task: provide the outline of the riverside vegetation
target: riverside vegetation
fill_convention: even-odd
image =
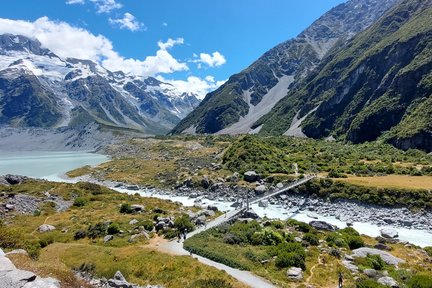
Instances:
[[[293,220],[283,221],[272,221],[264,219],[260,221],[240,220],[231,225],[227,224],[209,230],[185,241],[185,248],[190,251],[233,267],[248,270],[271,281],[278,287],[323,287],[337,287],[337,274],[342,273],[345,279],[343,287],[379,288],[388,287],[378,283],[384,274],[390,277],[404,287],[412,288],[423,287],[431,287],[432,281],[430,254],[421,249],[409,245],[382,243],[386,239],[377,239],[361,236],[351,227],[334,232],[320,231],[307,224]],[[404,260],[396,266],[385,262],[382,256],[371,254],[365,257],[350,257],[354,250],[365,246],[374,247],[385,247],[392,254]],[[287,269],[291,267],[299,267],[303,272],[294,278],[287,277]],[[354,271],[350,270],[351,267],[356,267]]]
[[[93,277],[112,278],[115,272],[120,270],[129,281],[140,285],[157,284],[166,287],[245,287],[223,272],[202,264],[188,256],[176,257],[157,252],[150,242],[159,235],[170,238],[177,234],[176,229],[194,229],[193,224],[184,216],[188,211],[179,204],[153,198],[143,198],[139,196],[122,194],[92,183],[84,183],[70,184],[31,180],[26,180],[20,184],[8,186],[1,185],[0,209],[0,245],[6,252],[15,249],[25,249],[29,256],[17,254],[9,256],[18,268],[32,271],[40,275],[54,277],[60,280],[63,287],[91,287],[88,283],[75,277],[75,273],[84,272]],[[170,219],[171,223],[159,230],[157,226],[161,220]],[[13,205],[10,201],[15,198],[20,200]],[[198,208],[189,208],[192,212],[196,212]]]
[[[296,188],[297,193],[331,199],[351,199],[388,206],[406,206],[415,210],[431,208],[430,187],[432,156],[417,150],[401,151],[387,144],[373,143],[352,145],[343,143],[281,137],[241,136],[173,136],[165,137],[132,139],[126,143],[108,146],[105,151],[112,156],[112,160],[97,167],[85,167],[69,172],[68,176],[120,182],[129,185],[192,193],[200,190],[208,196],[221,187],[234,191],[239,188],[253,191],[255,185],[238,176],[245,171],[254,170],[261,174],[262,183],[270,187],[279,182],[290,181],[311,172],[316,173],[322,178]],[[118,269],[134,284],[161,284],[167,287],[225,287],[242,287],[242,285],[221,272],[203,265],[189,257],[173,257],[156,251],[151,240],[159,234],[168,238],[177,237],[176,228],[193,229],[186,208],[172,202],[118,193],[98,185],[82,182],[75,184],[52,183],[44,181],[29,181],[18,185],[1,187],[3,206],[10,195],[26,195],[39,199],[45,199],[55,195],[57,200],[69,203],[66,210],[57,211],[55,204],[40,202],[41,206],[31,215],[15,215],[4,219],[0,228],[0,246],[7,249],[25,248],[32,258],[21,255],[12,256],[17,266],[37,271],[42,275],[53,275],[71,287],[79,285],[71,269],[89,271],[96,277],[111,277]],[[334,232],[315,231],[306,224],[294,222],[265,221],[227,224],[200,234],[186,242],[186,249],[230,266],[251,271],[283,287],[302,287],[307,284],[323,287],[334,285],[337,273],[341,270],[346,277],[348,287],[382,287],[362,276],[358,283],[342,264],[342,257],[358,246],[375,246],[378,240],[360,236],[351,229]],[[407,261],[397,269],[388,265],[376,270],[388,271],[394,279],[411,287],[430,287],[426,286],[409,286],[410,281],[430,276],[430,258],[419,248],[399,244],[386,243],[393,254]],[[294,265],[303,269],[304,277],[302,281],[294,282],[286,276],[286,268]],[[392,185],[374,185],[357,184],[358,179],[371,180],[388,178],[401,179]],[[157,233],[153,227],[158,223],[158,217],[178,219]],[[381,263],[379,259],[366,259],[355,264],[362,270]],[[38,227],[43,224],[55,225],[56,229],[46,233],[38,233]],[[425,185],[413,190],[409,180],[422,181]],[[140,205],[145,206],[141,214],[134,214]],[[196,213],[197,208],[191,208],[192,215]]]

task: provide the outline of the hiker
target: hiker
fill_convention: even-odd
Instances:
[[[176,242],[180,243],[181,239],[181,234],[182,233],[178,232],[178,241]]]
[[[339,272],[339,286],[337,287],[342,288],[343,286],[343,276],[342,272]]]

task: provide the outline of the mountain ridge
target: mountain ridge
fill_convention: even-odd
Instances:
[[[381,1],[373,0],[351,0],[332,9],[317,20],[297,37],[282,43],[265,53],[256,61],[243,71],[230,77],[228,81],[217,90],[208,94],[196,109],[184,119],[172,130],[172,134],[184,133],[217,133],[221,131],[222,134],[242,134],[251,132],[254,121],[248,114],[252,106],[257,107],[254,112],[260,117],[268,113],[275,104],[285,96],[289,86],[293,83],[303,78],[318,65],[321,60],[337,43],[345,41],[369,26],[381,16],[399,0],[392,0]],[[233,131],[227,130],[231,125],[242,122],[248,122]],[[268,92],[279,84],[283,87],[276,88],[281,92],[275,95]],[[292,81],[286,81],[280,84],[280,79],[285,76],[292,77]],[[264,100],[262,107],[257,106]]]
[[[16,127],[34,127],[51,128],[69,126],[86,125],[93,122],[115,127],[130,128],[142,131],[147,134],[164,134],[200,103],[196,95],[182,93],[173,86],[151,77],[146,78],[128,75],[120,71],[112,72],[92,61],[72,58],[62,59],[41,45],[38,40],[19,35],[3,34],[0,38],[0,124]],[[134,89],[129,88],[134,85]]]

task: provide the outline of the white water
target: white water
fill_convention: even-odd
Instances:
[[[0,175],[7,174],[15,174],[44,179],[52,181],[63,182],[75,182],[78,180],[70,179],[65,179],[64,174],[68,171],[87,165],[97,165],[110,159],[105,155],[77,152],[30,152],[8,153],[0,152]],[[359,233],[373,237],[379,236],[381,228],[391,228],[397,230],[399,234],[399,239],[423,247],[428,246],[432,246],[432,233],[422,230],[413,229],[397,228],[390,226],[379,226],[368,223],[353,222],[353,226]],[[300,211],[294,214],[280,206],[271,205],[266,208],[262,208],[256,204],[251,207],[260,217],[265,217],[284,220],[291,218],[307,223],[314,220],[319,220],[327,222],[341,228],[345,228],[347,224],[333,217],[326,217],[316,214],[312,215],[318,219],[310,218],[311,213],[306,211]],[[212,205],[217,206],[220,211],[228,211],[233,209],[230,202],[223,202],[204,199],[198,204],[195,203],[196,199],[183,196],[174,196],[154,193],[150,190],[145,190],[135,191],[119,188],[112,188],[118,192],[132,194],[138,193],[144,197],[152,197],[179,202],[185,206],[189,206],[198,205],[203,206]]]

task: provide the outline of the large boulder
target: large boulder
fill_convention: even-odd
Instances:
[[[251,183],[260,180],[260,178],[261,178],[259,174],[258,174],[254,171],[248,171],[246,172],[245,172],[243,176],[244,180]]]
[[[136,204],[132,204],[134,205],[130,205],[132,206],[130,207],[133,213],[141,213],[145,212],[145,207],[142,205]]]
[[[255,220],[260,218],[258,214],[252,210],[251,209],[247,211],[246,211],[242,214],[242,218],[248,218],[253,219]]]
[[[359,257],[364,258],[368,256],[369,255],[379,255],[382,259],[387,265],[399,265],[397,264],[406,262],[404,260],[394,256],[386,251],[382,251],[377,249],[365,247],[361,247],[363,248],[359,248],[352,251],[353,253],[352,257]]]
[[[375,269],[365,269],[363,272],[364,274],[370,278],[375,278],[377,277],[378,273]]]
[[[206,223],[206,218],[204,215],[200,216],[197,218],[196,217],[195,224],[199,226],[201,225],[205,225]]]
[[[54,231],[56,228],[55,226],[47,224],[43,224],[39,226],[38,231],[38,232],[43,233]]]
[[[292,267],[287,270],[287,277],[292,280],[302,280],[303,278],[303,272],[301,268],[293,267]]]
[[[399,236],[397,231],[393,229],[389,228],[385,228],[380,230],[381,236],[385,238],[389,238],[391,239],[398,238]]]
[[[377,282],[383,285],[393,288],[399,288],[399,284],[393,278],[387,276],[379,278]]]
[[[22,288],[59,288],[61,287],[60,283],[57,279],[51,278],[44,278],[36,277],[36,279],[35,280],[24,285]]]
[[[337,230],[337,227],[333,225],[323,221],[311,221],[309,224],[309,225],[318,230],[328,231],[332,232]]]
[[[264,185],[260,185],[256,187],[255,190],[254,189],[256,195],[260,195],[264,194],[267,190],[266,186]]]

